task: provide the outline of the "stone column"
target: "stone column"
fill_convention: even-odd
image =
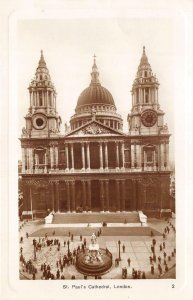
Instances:
[[[83,210],[85,213],[86,209],[86,183],[83,179],[82,182],[82,186],[83,196],[82,200]]]
[[[131,168],[134,169],[134,146],[135,145],[131,144]]]
[[[106,209],[104,210],[109,211],[109,180],[105,180],[105,191],[106,196],[105,199],[106,197],[105,201],[106,199],[105,203],[106,201],[105,207]]]
[[[72,204],[72,210],[74,213],[76,208],[75,207],[76,204],[75,203],[75,181],[71,181],[71,190]]]
[[[100,147],[100,170],[103,170],[103,147],[102,142],[99,143]]]
[[[68,144],[65,144],[65,148],[66,158],[66,167],[65,172],[68,172],[69,170],[69,161],[68,148]]]
[[[54,165],[53,156],[53,148],[51,145],[50,150],[50,160],[51,170],[53,170],[53,163]]]
[[[101,208],[101,212],[104,212],[104,184],[103,180],[100,180],[100,198]]]
[[[88,211],[91,211],[91,182],[89,179],[87,182],[87,193],[88,191],[87,196],[87,201]]]
[[[54,182],[51,182],[51,188],[52,202],[52,209],[55,213],[55,197],[54,186]]]
[[[87,158],[87,170],[90,170],[90,144],[88,141],[86,144]]]
[[[119,170],[119,142],[115,142],[116,144],[116,169]]]
[[[59,212],[59,181],[57,181],[55,182],[56,194],[56,211]]]
[[[58,166],[58,148],[56,145],[55,149],[54,153],[55,151],[55,167],[57,170]]]
[[[44,160],[44,173],[47,173],[47,154],[45,151]]]
[[[166,160],[167,166],[167,170],[169,170],[169,145],[167,142],[166,147]]]
[[[124,170],[125,168],[125,161],[124,148],[124,142],[122,142],[121,145],[121,153],[122,161],[122,165],[121,169]]]
[[[108,170],[108,145],[106,141],[105,144],[105,170]]]
[[[22,173],[25,173],[25,162],[26,164],[25,155],[25,148],[22,147]]]
[[[164,155],[165,157],[164,150],[164,144],[161,144],[160,147],[160,151],[161,149],[160,154],[161,166],[161,170],[164,170],[164,162],[165,158]]]
[[[120,181],[121,185],[121,191],[122,189],[121,198],[121,211],[125,211],[125,180],[124,179]]]
[[[137,205],[136,190],[136,180],[134,180],[136,179],[132,180],[132,189],[133,195],[132,208],[130,209],[134,210],[137,210]]]
[[[66,181],[66,189],[67,203],[67,211],[70,212],[70,190],[69,181]]]
[[[116,180],[116,211],[119,212],[120,212],[120,191],[119,180]]]
[[[74,154],[73,143],[70,144],[71,150],[71,171],[74,171]]]
[[[153,153],[153,170],[156,171],[156,150],[154,150]]]
[[[81,144],[82,154],[82,170],[85,170],[85,154],[84,147],[84,143]]]

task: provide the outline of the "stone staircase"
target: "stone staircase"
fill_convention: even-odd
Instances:
[[[96,212],[90,213],[55,213],[55,214],[53,218],[52,224],[66,224],[95,223],[104,223],[102,222],[111,223],[125,223],[125,221],[128,223],[140,223],[139,214],[138,212],[134,211],[132,212],[124,212],[112,213],[114,212],[106,213],[94,213]]]

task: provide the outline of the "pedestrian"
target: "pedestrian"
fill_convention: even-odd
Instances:
[[[125,253],[125,245],[124,244],[122,245],[123,253]]]
[[[165,268],[165,272],[168,272],[168,267],[166,263]]]
[[[53,237],[55,234],[55,229],[53,232]]]
[[[163,254],[164,254],[164,258],[166,258],[167,255],[165,251]]]
[[[154,266],[152,264],[151,269],[151,273],[153,276],[154,272]]]
[[[20,242],[21,244],[23,241],[23,237],[21,235]]]
[[[72,243],[73,241],[73,237],[74,237],[72,233],[71,238]]]
[[[153,239],[152,242],[153,246],[157,245],[156,244],[156,239]]]
[[[163,249],[165,249],[165,242],[163,242]]]
[[[168,261],[171,261],[171,256],[168,256]]]
[[[148,258],[150,259],[150,263],[151,265],[153,260],[151,256]]]
[[[127,259],[128,265],[128,267],[130,267],[131,261],[131,259],[129,258]]]
[[[20,254],[22,254],[23,249],[24,248],[20,247]]]
[[[152,229],[150,233],[152,238],[154,235],[153,231],[152,232]]]
[[[158,260],[160,264],[161,262],[161,257],[159,255]]]
[[[71,234],[69,231],[68,234],[69,238]]]
[[[162,245],[160,243],[160,247],[159,245],[160,248],[160,251],[162,251]]]
[[[64,248],[66,245],[66,241],[64,241]]]
[[[146,279],[146,276],[144,270],[142,274],[142,279]]]
[[[153,261],[156,262],[156,256],[154,252],[153,257]]]
[[[82,241],[82,235],[80,235],[80,241]]]
[[[26,238],[28,239],[29,236],[27,232],[26,233]]]

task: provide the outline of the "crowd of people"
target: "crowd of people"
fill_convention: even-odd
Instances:
[[[73,266],[76,264],[76,259],[78,254],[82,251],[84,252],[87,246],[87,238],[80,235],[79,240],[78,246],[72,249],[71,244],[74,240],[74,235],[69,232],[68,235],[68,239],[62,242],[61,239],[55,238],[55,231],[52,232],[52,237],[48,237],[47,232],[44,237],[37,239],[34,238],[32,241],[34,253],[33,251],[34,258],[26,260],[24,256],[22,244],[24,240],[23,236],[20,237],[20,241],[21,245],[20,250],[20,260],[22,267],[22,272],[27,272],[33,280],[38,279],[47,280],[66,279],[70,279],[68,273],[66,277],[65,276],[66,267]],[[167,225],[164,229],[162,236],[164,241],[158,243],[152,230],[150,234],[152,238],[152,242],[150,247],[151,251],[151,255],[149,256],[150,268],[150,273],[152,277],[157,275],[160,276],[165,272],[169,270],[168,264],[176,254],[176,250],[174,247],[170,254],[166,252],[166,248],[167,238],[171,231],[175,232],[175,228],[168,219]],[[126,267],[122,268],[122,278],[125,279],[132,277],[134,279],[146,279],[149,275],[147,271],[142,270],[138,270],[133,268],[131,259],[129,256],[127,260],[128,270]],[[56,258],[55,265],[52,265],[48,263],[42,263],[39,270],[36,263],[36,256],[38,252],[41,253],[43,248],[47,248],[49,252],[53,254],[52,248],[57,252]],[[118,267],[120,263],[120,259],[115,257],[114,266]],[[101,227],[98,232],[94,234],[99,237],[102,233]],[[122,248],[122,253],[125,253],[125,246],[123,243]],[[76,279],[76,275],[70,275],[72,279]],[[26,231],[26,239],[29,239],[29,235]],[[95,279],[101,279],[101,276],[95,276]],[[24,222],[22,226],[20,226],[20,231],[26,223]],[[82,278],[87,279],[87,275],[83,275]],[[128,272],[131,266],[130,275]]]

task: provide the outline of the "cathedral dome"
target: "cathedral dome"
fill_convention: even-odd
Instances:
[[[99,80],[99,74],[98,69],[96,64],[95,55],[94,58],[94,62],[92,67],[91,78],[90,86],[83,90],[78,99],[77,104],[75,110],[75,114],[71,118],[70,125],[71,123],[71,129],[73,130],[89,122],[94,118],[97,121],[115,129],[122,130],[122,120],[121,116],[117,114],[117,110],[112,96],[110,92],[106,88],[102,86]]]
[[[91,83],[91,85],[83,91],[80,95],[78,99],[77,105],[77,109],[80,106],[85,105],[100,104],[115,105],[113,98],[110,92],[100,84],[97,84]]]

